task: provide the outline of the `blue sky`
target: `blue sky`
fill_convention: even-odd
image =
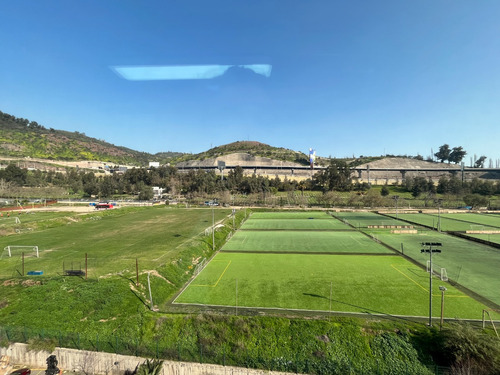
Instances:
[[[53,128],[80,132],[122,146],[153,153],[163,151],[201,152],[215,146],[241,140],[252,140],[305,152],[312,146],[320,156],[348,156],[393,154],[428,155],[444,143],[465,148],[467,165],[474,154],[500,159],[498,144],[500,134],[500,2],[447,0],[391,1],[324,0],[180,1],[117,1],[18,0],[0,2],[0,110]],[[165,79],[130,80],[117,73],[116,67],[178,68],[224,65],[223,75],[202,79]],[[272,68],[266,75],[244,67],[259,65]]]

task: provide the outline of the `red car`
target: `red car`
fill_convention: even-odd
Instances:
[[[22,369],[18,369],[11,372],[10,375],[29,375],[31,374],[31,370],[28,368],[20,368]]]

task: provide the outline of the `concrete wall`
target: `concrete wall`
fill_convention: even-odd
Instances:
[[[110,353],[83,351],[74,349],[56,348],[53,353],[29,351],[26,344],[15,343],[6,348],[0,348],[0,356],[7,355],[11,365],[21,365],[33,368],[46,368],[46,360],[48,356],[52,354],[56,355],[58,362],[58,366],[62,371],[79,372],[89,374],[118,374],[123,375],[126,370],[134,370],[137,365],[144,362],[144,358],[120,355]],[[165,361],[163,368],[162,375],[254,375],[287,374],[276,372],[224,366],[184,362]]]

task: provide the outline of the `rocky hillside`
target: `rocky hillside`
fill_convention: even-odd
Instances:
[[[277,165],[278,162],[281,165],[309,165],[309,157],[304,153],[295,151],[288,149],[275,147],[262,143],[254,141],[240,141],[216,147],[202,153],[194,155],[186,155],[176,160],[176,165],[179,167],[190,165],[209,166],[217,165],[217,160],[225,161],[227,165]]]

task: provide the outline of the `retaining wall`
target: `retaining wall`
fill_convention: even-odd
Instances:
[[[28,350],[27,344],[15,343],[6,348],[0,346],[0,356],[6,355],[11,365],[21,365],[33,368],[47,368],[46,361],[48,356],[52,354],[56,355],[58,362],[58,367],[64,371],[78,372],[88,374],[104,374],[123,375],[126,370],[133,371],[137,365],[144,362],[145,358],[121,355],[109,353],[85,351],[73,349],[57,348],[51,353],[44,351],[37,352]],[[269,375],[273,374],[278,375],[292,375],[289,373],[285,373],[226,366],[185,362],[165,361],[163,367],[161,375]]]

